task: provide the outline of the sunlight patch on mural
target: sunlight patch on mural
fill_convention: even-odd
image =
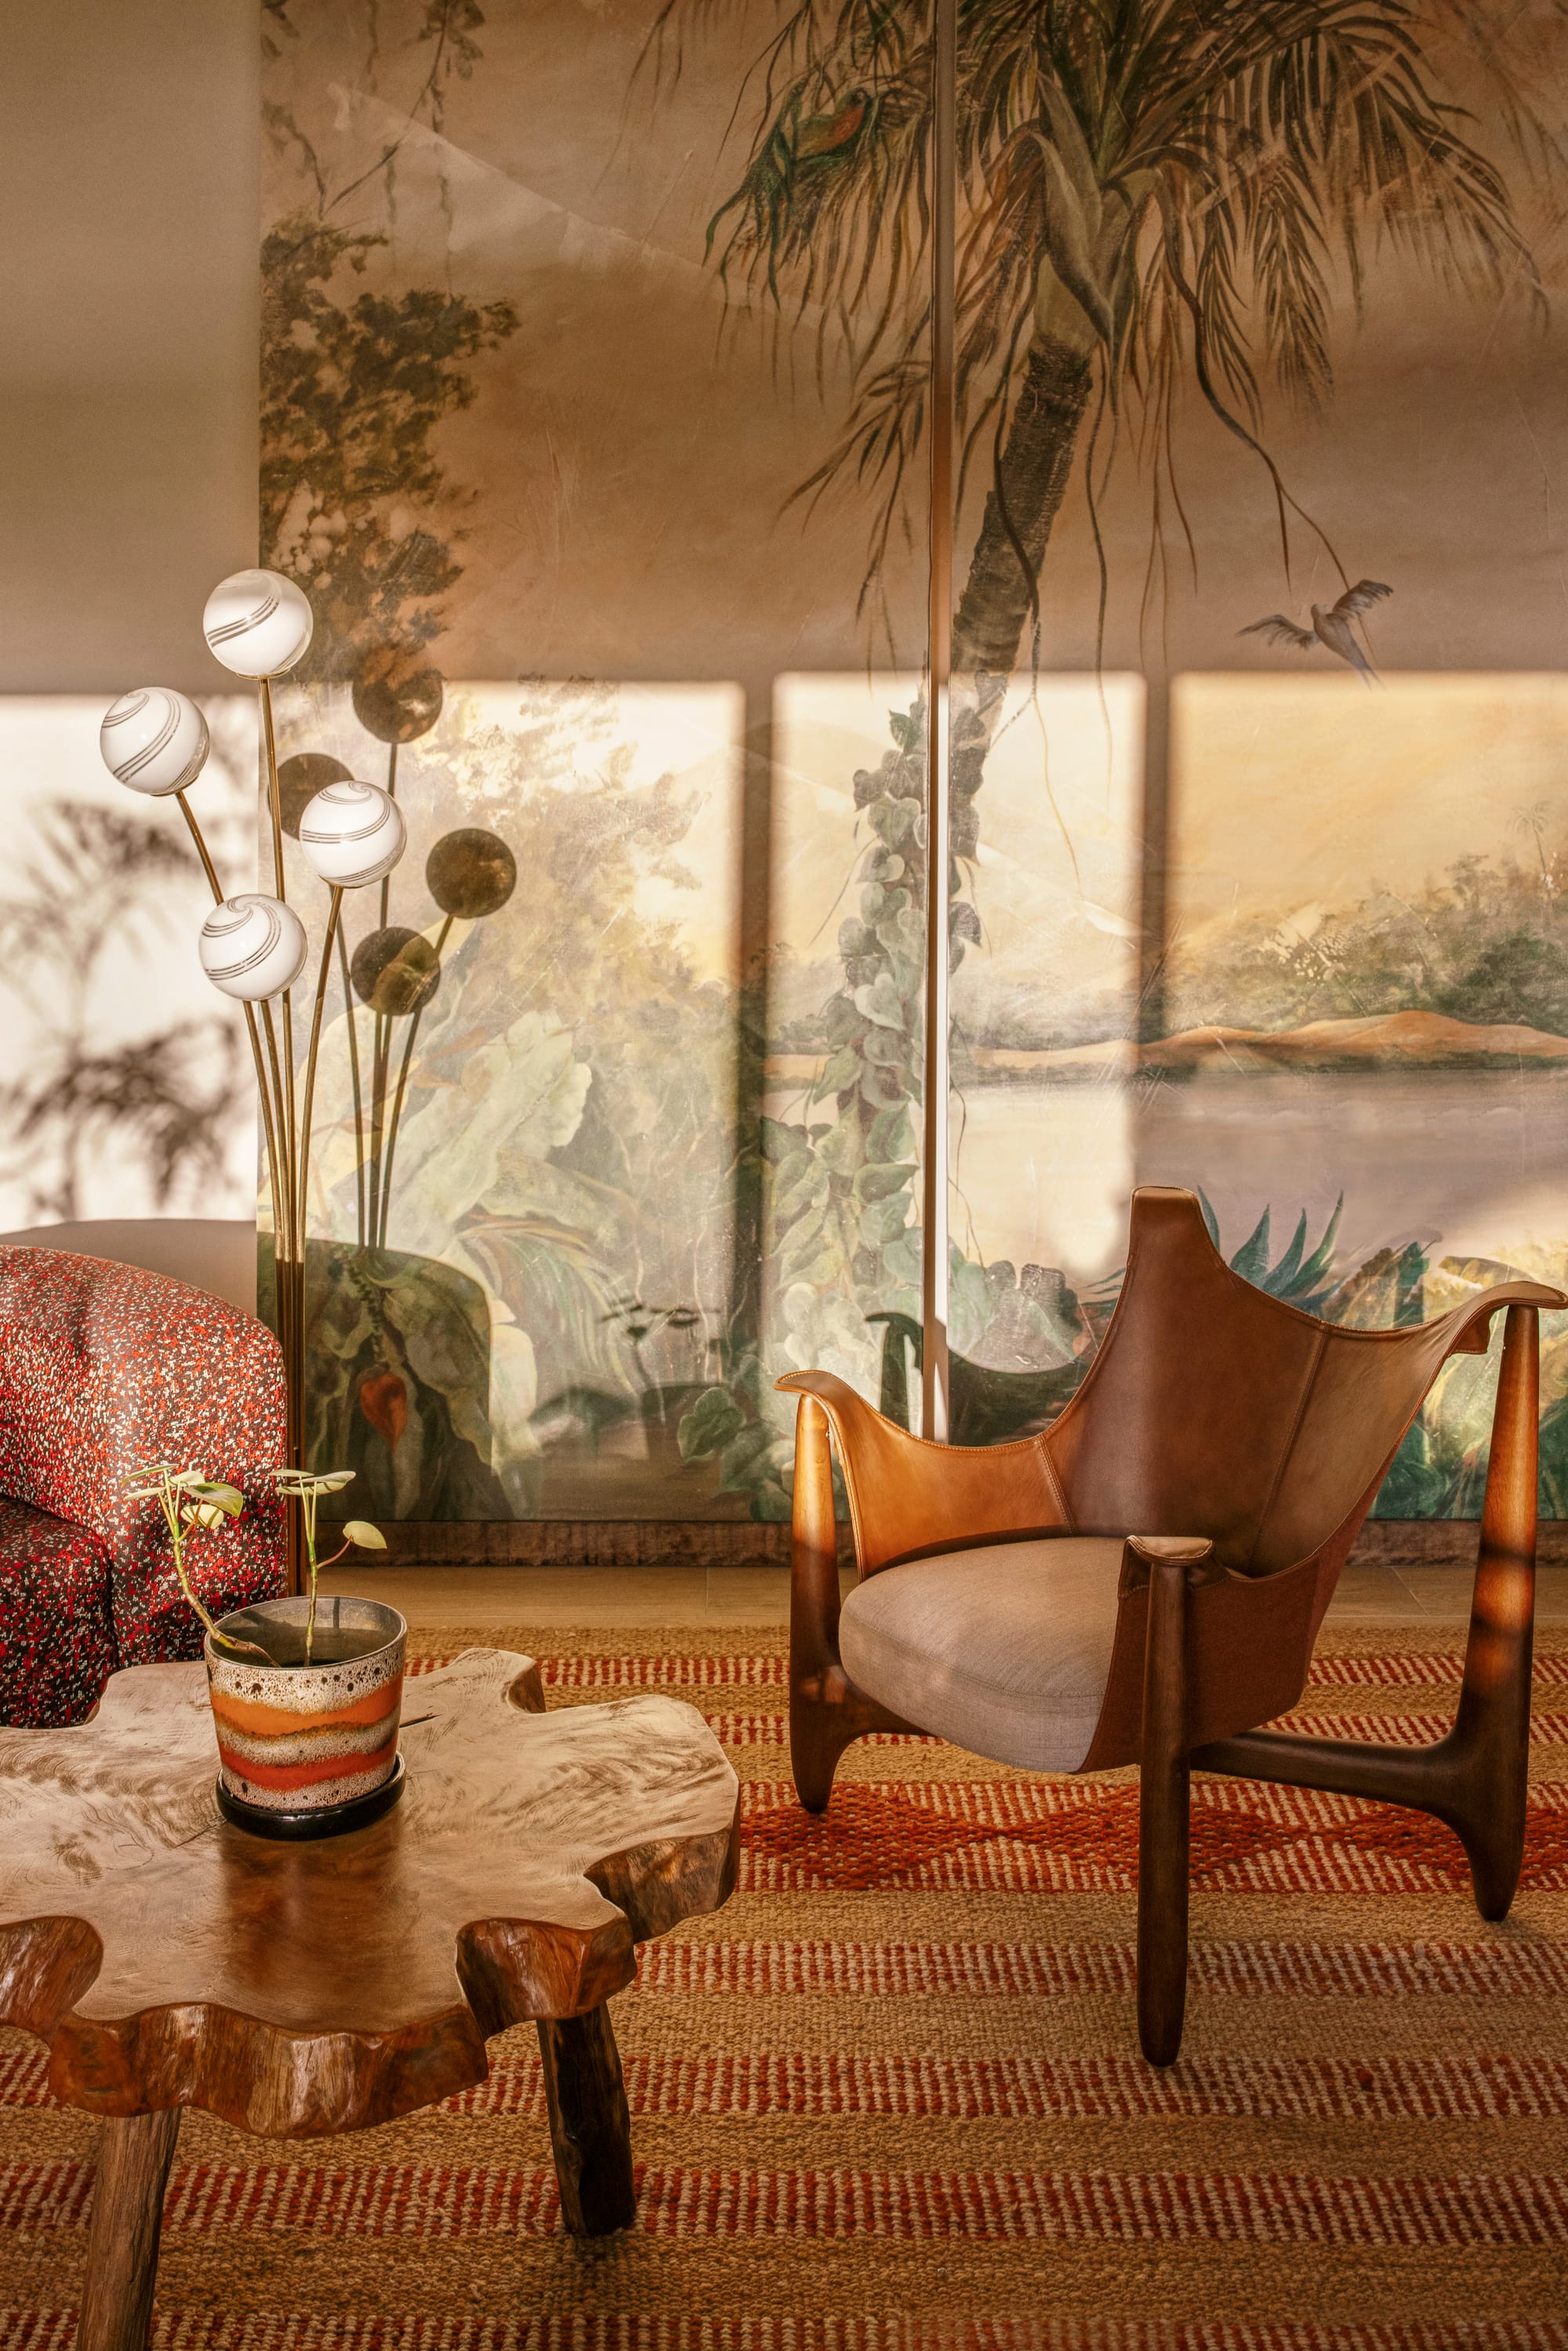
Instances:
[[[392,750],[362,723],[374,705],[335,686],[292,687],[278,698],[284,778],[313,781],[323,758],[395,789],[410,846],[384,896],[373,886],[346,902],[342,963],[323,1032],[311,1207],[312,1410],[316,1448],[354,1465],[383,1507],[402,1517],[683,1515],[713,1504],[712,1476],[682,1461],[675,1429],[731,1340],[742,695],[734,686],[537,682],[445,684],[435,722]]]

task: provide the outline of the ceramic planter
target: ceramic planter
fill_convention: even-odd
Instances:
[[[266,1647],[280,1662],[271,1665],[225,1650],[207,1638],[204,1651],[219,1756],[219,1803],[227,1817],[259,1834],[282,1837],[333,1834],[363,1824],[394,1802],[402,1784],[398,1739],[407,1627],[399,1612],[380,1603],[340,1597],[318,1599],[310,1664],[303,1662],[309,1601],[298,1597],[260,1603],[221,1618],[218,1630]]]

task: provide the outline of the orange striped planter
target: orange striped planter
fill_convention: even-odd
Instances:
[[[272,1667],[223,1651],[209,1637],[204,1649],[223,1787],[239,1802],[275,1813],[322,1812],[358,1802],[384,1785],[396,1768],[407,1625],[396,1610],[368,1601],[335,1598],[318,1602],[311,1665],[283,1662]],[[308,1600],[264,1602],[222,1620],[218,1630],[266,1646],[283,1660],[303,1654]]]

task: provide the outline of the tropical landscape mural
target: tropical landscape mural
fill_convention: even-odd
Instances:
[[[318,633],[277,711],[298,790],[345,771],[395,785],[412,847],[389,892],[353,905],[324,1056],[310,1278],[319,1457],[353,1462],[386,1516],[780,1519],[789,1510],[789,1429],[772,1377],[814,1362],[904,1412],[919,1349],[931,54],[926,6],[488,0],[267,0],[262,557],[310,593]],[[1568,1073],[1567,854],[1556,337],[1563,225],[1547,181],[1568,126],[1558,6],[1316,0],[1009,7],[961,7],[952,998],[954,1435],[987,1443],[1060,1410],[1113,1309],[1132,1186],[1192,1185],[1237,1270],[1314,1312],[1366,1325],[1428,1315],[1505,1266],[1560,1276],[1568,1263],[1560,1149]],[[1473,1511],[1487,1366],[1451,1366],[1379,1504],[1401,1518]],[[1568,1506],[1568,1341],[1547,1346],[1545,1504]]]

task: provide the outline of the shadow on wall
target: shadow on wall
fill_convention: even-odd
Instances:
[[[251,1315],[256,1312],[256,1235],[254,1220],[170,1217],[62,1222],[0,1235],[0,1245],[62,1250],[136,1267],[178,1280],[215,1295]]]
[[[170,807],[131,800],[103,767],[99,727],[110,695],[71,695],[0,699],[0,754],[12,796],[0,899],[0,1223],[21,1229],[44,1222],[165,1217],[255,1217],[256,1124],[238,1008],[214,996],[196,962],[194,941],[210,902],[200,865]],[[204,701],[214,747],[203,781],[204,820],[217,866],[231,889],[254,886],[255,712],[248,698],[223,695]]]

